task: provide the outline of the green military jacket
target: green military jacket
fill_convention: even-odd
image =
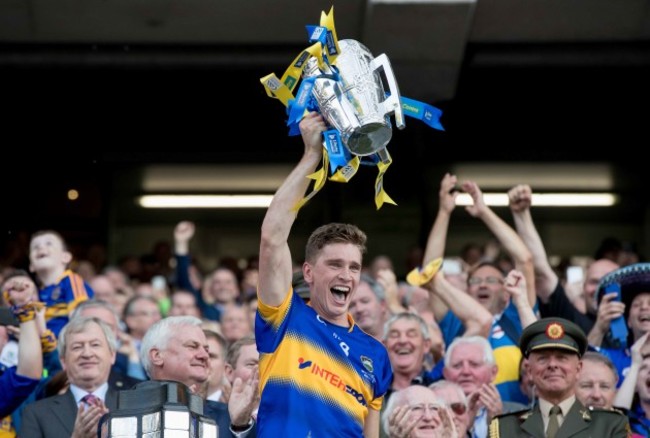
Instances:
[[[555,438],[625,438],[631,436],[628,420],[621,412],[598,409],[587,409],[577,400],[566,415],[562,424]],[[505,414],[494,418],[490,424],[488,434],[489,438],[505,437],[509,438],[522,437],[546,438],[540,408],[536,405],[533,409]]]

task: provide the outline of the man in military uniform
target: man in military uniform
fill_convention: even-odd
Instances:
[[[530,325],[523,331],[519,344],[522,354],[527,360],[527,371],[534,384],[539,401],[531,410],[515,412],[495,417],[490,424],[489,434],[490,438],[502,436],[515,437],[557,438],[604,437],[621,438],[630,436],[630,429],[626,417],[616,411],[588,409],[576,399],[575,390],[578,374],[582,367],[581,358],[587,347],[587,339],[583,331],[575,324],[562,318],[544,318]]]

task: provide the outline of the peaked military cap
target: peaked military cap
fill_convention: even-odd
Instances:
[[[562,318],[551,317],[541,319],[535,322],[524,329],[520,338],[519,346],[524,357],[528,357],[530,352],[545,349],[557,349],[566,350],[575,353],[581,358],[587,348],[587,338],[581,328],[572,322]]]

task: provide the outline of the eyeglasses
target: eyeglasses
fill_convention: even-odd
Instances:
[[[465,414],[467,410],[467,406],[463,403],[459,402],[455,403],[452,403],[448,405],[451,410],[457,415],[461,415]]]
[[[501,278],[492,276],[489,276],[484,278],[480,277],[473,277],[469,278],[468,283],[470,285],[479,285],[483,283],[484,282],[487,284],[492,285],[499,284],[503,284],[503,280]]]

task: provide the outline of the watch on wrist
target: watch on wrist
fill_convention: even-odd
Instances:
[[[242,432],[247,430],[252,427],[253,423],[253,419],[251,418],[250,417],[248,423],[243,425],[239,425],[231,424],[230,427],[233,432]]]

